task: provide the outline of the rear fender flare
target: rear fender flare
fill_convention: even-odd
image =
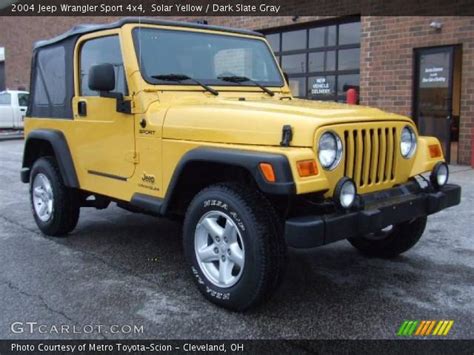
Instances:
[[[67,141],[63,133],[57,130],[41,129],[31,131],[26,138],[23,159],[21,178],[22,182],[29,183],[31,167],[38,156],[35,150],[35,146],[41,142],[48,142],[52,148],[61,174],[64,182],[65,186],[73,188],[79,188],[79,183],[74,164]]]

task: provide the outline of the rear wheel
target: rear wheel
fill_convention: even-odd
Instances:
[[[243,185],[237,184],[218,184],[207,188],[198,193],[190,204],[185,217],[183,238],[185,255],[193,277],[200,291],[211,302],[232,310],[242,311],[255,306],[269,298],[280,283],[286,262],[286,248],[281,227],[272,206],[262,194]]]
[[[40,230],[45,234],[51,236],[63,236],[74,229],[78,221],[80,209],[79,203],[76,192],[72,189],[66,187],[63,182],[62,177],[57,166],[55,159],[51,157],[42,157],[35,162],[31,171],[30,182],[30,199],[34,218]]]
[[[421,237],[426,227],[427,217],[425,216],[395,225],[391,225],[377,232],[354,238],[350,238],[349,241],[355,248],[365,255],[375,257],[388,258],[392,258],[412,248],[418,241]]]

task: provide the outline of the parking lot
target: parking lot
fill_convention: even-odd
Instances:
[[[36,227],[30,209],[27,186],[19,181],[23,140],[0,141],[0,321],[0,338],[123,338],[186,338],[191,339],[240,338],[295,338],[396,338],[395,333],[403,320],[455,320],[449,338],[474,338],[474,243],[473,239],[474,215],[474,171],[465,166],[452,166],[451,181],[463,185],[462,204],[431,217],[424,235],[416,247],[402,256],[390,261],[364,258],[345,241],[310,251],[291,251],[287,273],[282,286],[270,302],[254,311],[243,314],[228,312],[205,301],[196,288],[185,267],[181,244],[181,227],[179,223],[128,212],[113,206],[105,210],[82,209],[78,228],[67,238],[51,238],[42,236]],[[49,326],[62,324],[83,326],[87,324],[143,326],[140,333],[99,333],[32,334],[26,330],[13,332],[10,325],[15,322],[36,322]]]

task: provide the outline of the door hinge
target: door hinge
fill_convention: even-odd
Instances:
[[[132,163],[137,164],[139,163],[139,153],[134,151],[128,151],[126,155],[126,161],[128,161]]]
[[[119,112],[129,114],[133,113],[132,112],[132,104],[130,100],[123,100],[118,99],[116,105],[116,111]]]

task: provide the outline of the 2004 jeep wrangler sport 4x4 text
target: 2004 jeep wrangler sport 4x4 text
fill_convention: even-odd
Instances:
[[[126,18],[112,24],[79,26],[53,39],[36,43],[33,53],[30,104],[25,125],[26,138],[21,179],[30,185],[32,211],[38,227],[45,235],[62,236],[75,229],[81,207],[106,208],[111,201],[128,210],[160,216],[184,216],[183,247],[188,266],[199,290],[211,301],[226,308],[243,311],[268,299],[280,283],[285,268],[287,247],[310,248],[345,239],[366,256],[393,257],[413,247],[424,231],[428,215],[460,203],[460,186],[447,184],[448,170],[437,138],[419,136],[412,119],[366,107],[295,99],[264,37],[256,32],[195,24]]]

